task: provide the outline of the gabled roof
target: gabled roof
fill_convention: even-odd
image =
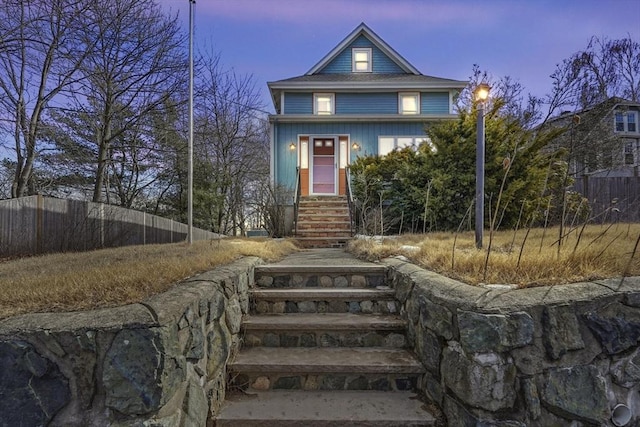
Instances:
[[[313,75],[320,71],[341,53],[345,49],[359,37],[363,35],[368,38],[371,42],[393,61],[402,69],[407,73],[418,75],[422,74],[418,70],[405,59],[383,40],[364,23],[362,23],[357,27],[332,50],[308,71],[305,75]]]
[[[311,87],[319,89],[323,88],[324,86],[335,89],[354,88],[364,89],[369,88],[417,88],[464,88],[468,82],[424,75],[406,74],[357,73],[351,73],[349,74],[315,74],[311,75],[307,74],[300,76],[281,80],[273,82],[269,82],[269,87],[273,89],[285,88],[292,89],[297,87],[304,88]]]
[[[366,24],[362,23],[343,40],[304,75],[276,81],[267,82],[276,111],[280,110],[280,98],[283,91],[315,91],[319,90],[332,91],[397,91],[401,90],[410,91],[451,91],[460,90],[467,86],[468,82],[424,75],[420,72],[376,34]],[[394,70],[386,73],[376,72],[359,73],[347,72],[335,73],[322,71],[347,49],[355,43],[360,37],[364,37],[389,60],[389,64],[395,64]]]

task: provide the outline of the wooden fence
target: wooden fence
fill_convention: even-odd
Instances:
[[[592,216],[595,216],[597,222],[610,222],[614,221],[631,222],[640,222],[640,177],[581,177],[576,179],[573,186],[573,190],[580,193],[589,200],[590,206],[592,210]]]
[[[0,256],[25,255],[54,252],[81,251],[110,247],[178,242],[186,240],[188,228],[185,224],[146,213],[98,203],[51,198],[40,196],[31,196],[0,201]],[[193,228],[193,240],[204,240],[220,238],[220,234]]]

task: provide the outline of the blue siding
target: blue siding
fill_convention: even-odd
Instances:
[[[350,143],[357,142],[361,145],[361,149],[357,152],[357,156],[376,155],[378,148],[378,136],[416,136],[425,135],[425,123],[421,122],[378,122],[314,123],[281,123],[276,125],[275,145],[276,155],[275,179],[277,183],[293,188],[295,187],[295,174],[297,163],[298,150],[292,152],[288,147],[290,143],[297,142],[298,135],[350,135]],[[355,153],[351,152],[352,160]]]
[[[313,114],[313,93],[285,93],[284,108],[283,114]]]
[[[341,93],[339,92],[335,94],[335,111],[337,115],[358,114],[398,114],[398,92],[374,93]],[[450,110],[448,92],[421,92],[421,114],[449,114]],[[297,93],[285,93],[284,111],[283,114],[313,114],[313,93]]]
[[[336,93],[336,114],[397,114],[398,110],[398,97],[397,93]]]
[[[351,49],[355,47],[368,47],[372,48],[373,66],[372,73],[404,73],[406,72],[378,48],[367,38],[363,34],[357,38],[320,71],[317,74],[352,73],[352,53]]]
[[[421,95],[421,114],[450,114],[449,97],[449,92],[422,92]]]

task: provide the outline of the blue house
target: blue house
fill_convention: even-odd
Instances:
[[[468,82],[428,76],[421,73],[366,25],[362,23],[304,75],[268,83],[276,113],[269,116],[271,136],[271,173],[273,183],[292,189],[296,188],[302,197],[313,196],[316,200],[326,197],[327,202],[347,193],[347,166],[359,155],[384,155],[394,149],[417,144],[426,139],[425,128],[432,122],[454,117],[453,98]]]

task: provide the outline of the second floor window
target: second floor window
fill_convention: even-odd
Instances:
[[[638,132],[638,112],[615,112],[615,132],[629,132],[634,133]]]
[[[329,115],[334,114],[334,94],[323,93],[314,94],[314,114],[319,115]]]
[[[399,114],[419,114],[420,110],[420,97],[419,93],[399,93]]]

